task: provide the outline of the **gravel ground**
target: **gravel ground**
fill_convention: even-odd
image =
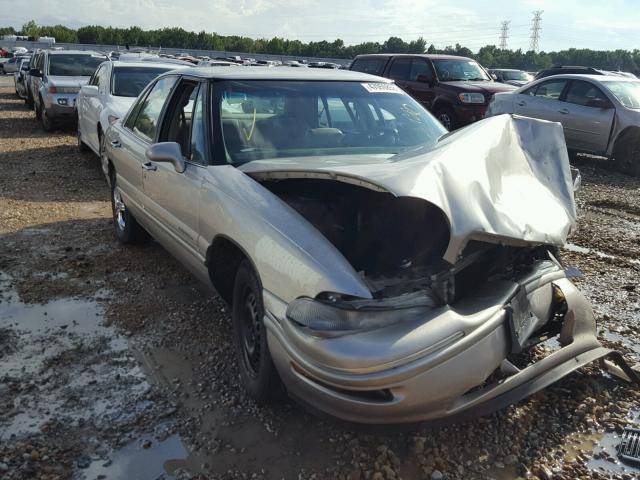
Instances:
[[[209,294],[155,242],[124,248],[114,238],[107,187],[94,155],[78,153],[73,127],[46,136],[24,104],[14,96],[10,77],[0,77],[0,408],[0,479],[100,478],[297,478],[386,479],[639,478],[640,470],[615,462],[615,445],[624,426],[639,422],[640,392],[590,366],[522,402],[490,416],[443,428],[415,426],[382,429],[359,427],[313,416],[289,399],[269,407],[257,407],[239,386],[227,306]],[[585,182],[579,195],[580,223],[563,255],[565,262],[580,269],[584,276],[576,281],[594,304],[603,340],[639,363],[640,181],[611,172],[603,161],[583,157],[577,161]]]

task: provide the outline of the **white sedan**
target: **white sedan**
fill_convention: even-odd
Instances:
[[[78,121],[78,145],[81,152],[91,150],[101,157],[104,150],[103,139],[103,134],[111,123],[125,115],[141,91],[154,79],[162,73],[181,67],[173,63],[117,61],[106,61],[99,66],[87,84],[81,88],[77,98]]]

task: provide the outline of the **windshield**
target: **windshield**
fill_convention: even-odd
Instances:
[[[509,81],[509,80],[518,81],[526,81],[528,82],[532,80],[532,76],[531,76],[525,72],[521,71],[503,71],[502,73],[503,79]]]
[[[490,78],[476,61],[467,59],[432,59],[439,80],[444,81],[463,81],[486,80],[490,80]]]
[[[602,84],[611,91],[611,92],[623,106],[633,109],[640,109],[640,81],[603,81]]]
[[[316,81],[248,81],[223,83],[217,93],[224,143],[229,163],[240,164],[254,160],[297,156],[310,157],[330,155],[376,154],[392,155],[421,146],[432,146],[446,131],[423,107],[392,83],[323,82]]]
[[[111,95],[125,97],[137,97],[140,93],[151,81],[161,74],[170,70],[169,68],[157,67],[153,68],[145,67],[118,67],[114,69]]]
[[[60,54],[56,55],[51,55],[49,59],[49,75],[54,76],[91,76],[99,65],[107,59],[104,56],[75,54]]]

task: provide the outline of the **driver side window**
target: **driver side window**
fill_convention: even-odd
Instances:
[[[133,131],[137,135],[145,140],[152,142],[155,138],[160,117],[165,103],[176,81],[176,77],[172,76],[168,76],[158,80],[153,87],[144,100],[138,101],[125,125]]]

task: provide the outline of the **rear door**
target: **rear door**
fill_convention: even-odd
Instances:
[[[520,94],[514,100],[514,113],[525,116],[552,121],[560,122],[566,109],[566,103],[561,100],[568,83],[568,79],[551,79],[540,83],[531,87]]]
[[[563,125],[567,143],[571,148],[592,153],[601,154],[606,152],[615,112],[614,106],[598,86],[593,83],[582,80],[572,80],[566,93],[565,98],[566,107],[563,111],[561,121]]]
[[[184,172],[177,172],[171,163],[161,162],[148,162],[143,169],[143,185],[149,212],[153,218],[178,247],[182,251],[187,250],[195,260],[202,260],[197,253],[199,206],[198,198],[208,163],[208,144],[205,126],[207,84],[195,80],[183,79],[176,88],[166,111],[157,142],[175,142],[180,145],[186,167]]]
[[[430,64],[426,59],[415,57],[397,57],[392,60],[389,68],[387,76],[395,80],[396,84],[404,90],[411,96],[430,111],[435,97],[435,93],[432,87],[435,78],[434,73]]]

